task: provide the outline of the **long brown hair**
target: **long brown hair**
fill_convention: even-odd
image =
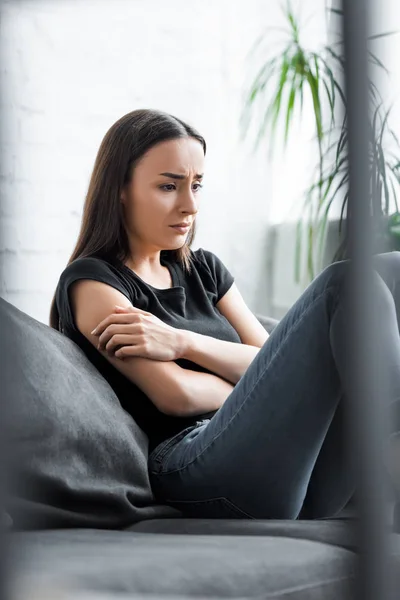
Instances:
[[[116,259],[122,261],[126,260],[129,255],[128,237],[124,226],[123,213],[120,197],[123,187],[130,181],[135,165],[150,148],[163,141],[186,137],[191,137],[199,141],[206,154],[206,144],[204,138],[192,127],[170,114],[155,110],[141,109],[128,113],[111,126],[102,140],[95,162],[84,205],[80,231],[75,247],[66,265],[81,257],[97,257],[112,261]],[[179,249],[172,251],[176,260],[180,262],[185,270],[190,271],[190,248],[195,235],[195,222],[194,222],[185,244]],[[51,305],[49,323],[52,328],[59,330],[59,315],[54,294]]]

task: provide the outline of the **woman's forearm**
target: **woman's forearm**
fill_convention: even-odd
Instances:
[[[218,375],[233,384],[236,384],[259,352],[261,348],[255,346],[225,341],[190,331],[182,331],[182,353],[181,357],[191,361]]]
[[[220,408],[234,388],[231,383],[213,374],[183,369],[180,379],[180,387],[182,395],[179,405],[179,415],[176,411],[177,416],[192,416],[203,413],[211,412]]]

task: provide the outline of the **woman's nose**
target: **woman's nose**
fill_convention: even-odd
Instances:
[[[186,212],[193,214],[198,212],[197,201],[195,195],[192,191],[188,191],[190,192],[185,192],[182,201],[182,208],[184,208]]]

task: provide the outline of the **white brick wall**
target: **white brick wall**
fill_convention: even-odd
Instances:
[[[51,298],[60,273],[64,267],[76,241],[85,193],[97,149],[107,129],[123,114],[142,106],[166,110],[192,123],[205,137],[208,143],[207,176],[195,247],[204,246],[218,253],[231,269],[244,296],[254,311],[267,312],[267,292],[265,278],[267,220],[270,194],[265,158],[251,156],[247,147],[239,142],[238,125],[243,84],[246,73],[245,57],[256,37],[270,20],[271,6],[264,0],[231,1],[225,0],[123,0],[103,1],[75,0],[21,1],[11,0],[1,4],[1,106],[2,112],[0,178],[1,207],[0,222],[1,227],[0,264],[2,268],[1,295],[26,312],[47,324]]]

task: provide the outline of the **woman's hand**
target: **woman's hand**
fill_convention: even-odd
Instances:
[[[171,327],[150,313],[134,307],[116,307],[114,312],[105,319],[91,332],[99,337],[98,350],[105,350],[111,355],[122,359],[127,357],[138,356],[160,361],[172,361],[181,357],[184,352],[185,344],[185,331]]]

